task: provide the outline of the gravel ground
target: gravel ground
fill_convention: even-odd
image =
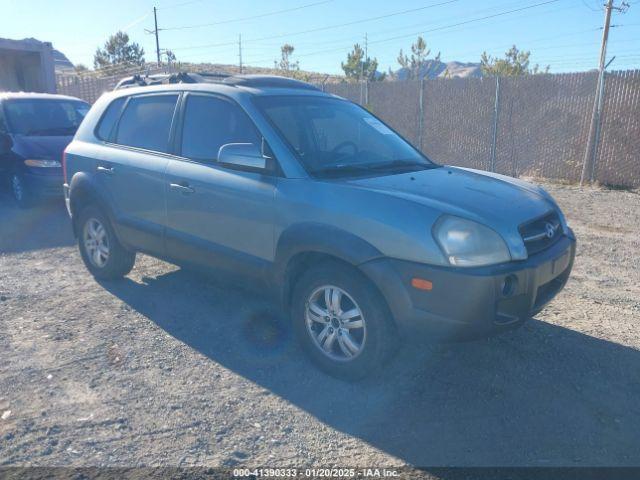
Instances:
[[[125,281],[98,284],[82,266],[62,205],[50,205],[23,213],[0,198],[0,465],[73,466],[196,465],[219,466],[399,466],[407,464],[421,466],[640,466],[640,195],[631,192],[546,185],[564,209],[580,241],[575,267],[566,289],[542,313],[519,329],[491,339],[457,344],[403,346],[396,359],[375,378],[351,385],[324,375],[310,365],[267,300],[143,255]]]

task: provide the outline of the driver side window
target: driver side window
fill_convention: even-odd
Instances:
[[[218,152],[221,146],[230,143],[250,143],[260,147],[261,143],[261,138],[252,122],[242,109],[230,101],[213,96],[189,94],[186,101],[181,147],[181,156],[194,160],[209,163],[217,160]]]

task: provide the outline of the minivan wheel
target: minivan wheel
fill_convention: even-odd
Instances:
[[[126,249],[120,244],[106,215],[98,208],[91,206],[81,211],[78,221],[78,242],[81,255],[86,267],[94,277],[105,280],[120,278],[130,272],[135,262],[135,253]]]
[[[357,270],[341,264],[332,262],[312,268],[303,274],[296,284],[292,300],[292,319],[295,332],[308,355],[322,370],[336,377],[348,379],[358,379],[377,371],[379,366],[385,361],[396,345],[397,335],[385,302],[376,288]]]
[[[21,208],[27,208],[31,206],[32,202],[31,196],[26,186],[22,177],[19,173],[13,173],[11,177],[11,190],[13,198],[17,205]]]

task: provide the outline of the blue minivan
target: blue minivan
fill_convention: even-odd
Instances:
[[[37,198],[62,197],[63,174],[62,169],[62,153],[71,140],[90,107],[87,103],[77,98],[59,95],[36,93],[12,93],[0,93],[0,176],[5,184],[10,185],[10,191],[16,203],[23,208],[32,205]]]

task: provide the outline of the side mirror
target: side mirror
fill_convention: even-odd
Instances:
[[[13,141],[10,135],[6,133],[2,132],[0,132],[0,155],[2,155],[6,154],[10,152],[13,146]]]
[[[220,147],[218,154],[218,163],[232,168],[252,170],[266,170],[268,165],[267,159],[262,153],[259,147],[250,143],[230,143]]]

